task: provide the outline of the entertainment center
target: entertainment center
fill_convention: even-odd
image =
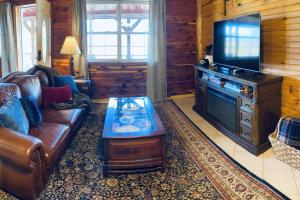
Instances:
[[[194,110],[215,126],[226,135],[253,154],[258,155],[271,146],[268,140],[268,135],[272,133],[275,129],[280,116],[281,94],[281,89],[282,77],[273,75],[258,74],[251,76],[235,74],[223,74],[219,68],[211,69],[199,66],[196,66],[196,97]]]
[[[204,59],[195,67],[196,97],[194,110],[206,119],[225,134],[253,154],[258,155],[268,148],[270,144],[268,137],[275,129],[281,113],[281,91],[282,77],[274,75],[268,75],[260,72],[261,52],[260,43],[261,45],[261,18],[259,14],[251,15],[215,22],[214,27],[213,64]]]

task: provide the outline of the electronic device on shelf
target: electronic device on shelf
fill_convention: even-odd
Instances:
[[[253,92],[253,88],[251,86],[247,86],[230,80],[223,78],[207,73],[203,73],[201,77],[200,78],[205,81],[209,84],[214,85],[214,86],[223,88],[236,93],[240,93],[245,95],[248,97],[253,97],[253,94],[250,94]]]
[[[200,59],[199,66],[207,68],[209,67],[209,60],[207,59],[202,59],[201,61]]]

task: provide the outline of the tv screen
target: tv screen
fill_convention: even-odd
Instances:
[[[240,68],[255,71],[260,71],[260,22],[261,22],[259,13],[252,15],[240,17],[233,19],[216,22],[214,24],[214,39],[213,60],[215,64],[230,67],[236,68]]]

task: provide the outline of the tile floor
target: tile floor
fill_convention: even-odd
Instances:
[[[194,104],[194,96],[190,95],[184,96],[176,96],[172,98],[175,102],[192,121],[210,138],[219,146],[232,157],[241,164],[249,170],[261,178],[265,180],[271,184],[280,191],[290,198],[294,200],[300,200],[300,171],[294,169],[284,163],[280,161],[275,158],[272,150],[270,149],[264,153],[257,157],[251,154],[247,151],[231,140],[216,129],[191,109]]]

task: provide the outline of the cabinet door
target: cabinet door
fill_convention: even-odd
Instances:
[[[253,130],[250,128],[241,123],[240,126],[240,135],[245,139],[250,142],[253,142]]]
[[[206,112],[206,108],[207,96],[207,89],[208,88],[200,86],[202,87],[197,87],[196,92],[196,103],[197,109],[198,109],[203,112]]]

